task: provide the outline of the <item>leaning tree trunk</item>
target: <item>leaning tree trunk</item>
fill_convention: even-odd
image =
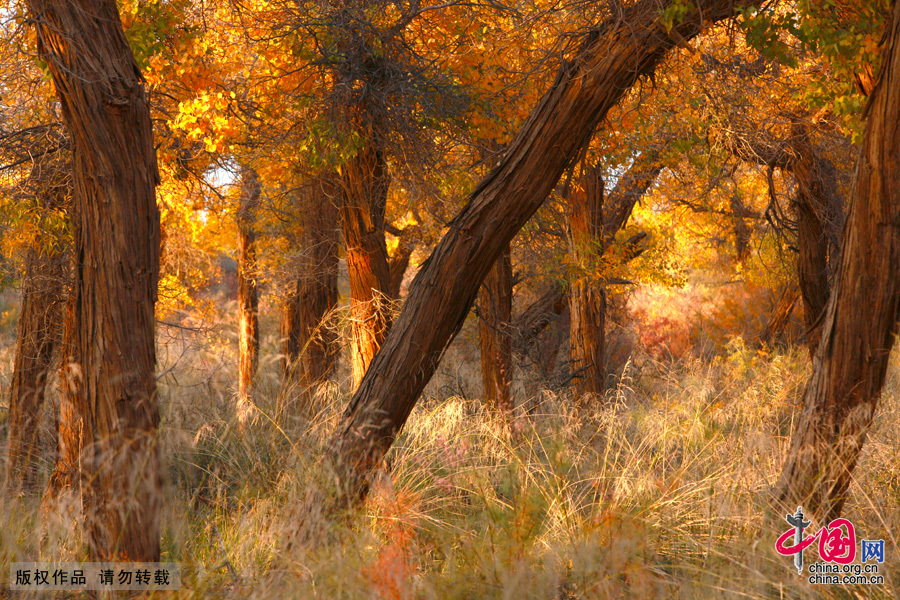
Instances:
[[[237,215],[238,233],[238,259],[237,269],[239,325],[239,378],[237,415],[239,423],[243,426],[252,414],[252,391],[258,368],[259,339],[256,240],[256,212],[259,206],[260,186],[256,172],[252,168],[243,167],[241,171],[241,185]]]
[[[338,353],[336,334],[332,328],[325,325],[325,321],[337,306],[338,290],[338,215],[334,200],[336,193],[336,183],[333,178],[323,177],[312,182],[307,193],[302,196],[301,215],[301,240],[302,252],[299,262],[299,274],[294,291],[286,301],[282,323],[282,335],[285,359],[283,381],[286,386],[296,382],[306,393],[331,375]]]
[[[513,404],[511,395],[512,375],[512,341],[510,329],[512,306],[512,267],[510,249],[508,245],[492,267],[480,289],[479,296],[481,365],[484,394],[483,401],[492,408],[507,413],[512,412]]]
[[[576,404],[582,404],[585,398],[602,395],[605,387],[604,355],[605,351],[605,291],[598,281],[590,276],[597,266],[597,259],[603,252],[603,181],[596,167],[584,179],[584,189],[570,195],[568,222],[570,253],[577,268],[581,267],[585,272],[575,276],[570,285],[569,297],[570,319],[570,366],[575,382],[576,392],[579,398]]]
[[[65,287],[66,257],[64,253],[41,247],[49,241],[45,235],[40,235],[26,253],[26,265],[13,371],[9,394],[9,420],[7,486],[10,491],[34,492],[36,487],[39,432],[39,422],[43,407],[45,390],[52,367],[52,361],[61,338],[63,306],[65,302]]]
[[[338,488],[336,503],[309,509],[328,512],[341,505],[360,503],[367,493],[370,473],[381,464],[384,455],[408,417],[418,397],[433,374],[446,347],[458,333],[491,266],[516,233],[537,210],[557,184],[563,171],[576,159],[605,115],[642,75],[651,74],[672,48],[699,34],[706,26],[734,15],[734,4],[729,0],[699,1],[699,9],[690,11],[668,33],[660,20],[660,3],[656,0],[645,0],[623,7],[615,16],[583,37],[573,55],[563,64],[553,84],[508,147],[499,165],[479,184],[413,282],[400,316],[356,391],[331,444],[328,464]]]
[[[391,274],[385,242],[385,214],[389,180],[386,163],[382,151],[370,142],[363,147],[356,156],[343,167],[341,182],[342,187],[340,213],[345,245],[350,291],[352,331],[351,336],[351,356],[354,390],[358,385],[386,337],[391,321]]]
[[[784,468],[775,490],[779,508],[801,505],[820,522],[827,522],[840,514],[885,378],[900,312],[900,276],[897,271],[900,255],[900,163],[900,3],[894,3],[886,34],[880,77],[867,107],[868,120],[857,163],[849,217],[843,232],[840,265],[824,316],[821,342],[813,361],[813,374],[804,393],[803,407]]]
[[[38,52],[49,67],[73,145],[73,220],[75,224],[76,280],[74,366],[83,384],[76,409],[84,424],[81,486],[86,535],[92,560],[158,561],[160,553],[160,511],[162,503],[162,477],[157,442],[159,415],[155,373],[155,305],[159,273],[160,227],[154,188],[159,182],[148,103],[142,79],[123,30],[114,0],[26,0],[30,18],[37,29]]]

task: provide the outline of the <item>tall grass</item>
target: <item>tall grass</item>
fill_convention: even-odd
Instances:
[[[775,507],[767,526],[768,490],[779,473],[809,368],[805,348],[760,355],[734,341],[727,355],[708,361],[657,362],[645,356],[621,367],[605,400],[577,411],[566,392],[545,391],[517,399],[519,407],[511,423],[485,410],[477,398],[447,394],[454,389],[477,389],[477,372],[456,369],[431,384],[387,458],[365,508],[333,525],[321,545],[285,551],[283,540],[298,518],[296,508],[315,473],[320,453],[348,398],[334,385],[319,390],[313,407],[297,409],[300,390],[279,391],[275,362],[264,365],[254,422],[243,430],[236,426],[232,388],[233,341],[204,333],[206,341],[171,341],[160,382],[164,419],[160,437],[169,470],[163,559],[182,562],[184,589],[158,597],[459,599],[690,598],[894,598],[900,582],[895,531],[900,531],[900,413],[896,360],[845,511],[862,537],[886,540],[885,586],[813,587],[796,574],[790,559],[775,554],[774,539],[788,526],[777,518],[796,507]],[[68,559],[78,555],[78,537],[64,520],[55,524],[34,499],[4,499],[0,508],[0,577],[5,579],[10,561]]]

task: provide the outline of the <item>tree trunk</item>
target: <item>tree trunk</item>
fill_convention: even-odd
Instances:
[[[798,190],[794,203],[798,218],[798,251],[797,264],[798,280],[804,304],[804,318],[810,355],[814,355],[818,347],[825,308],[829,295],[835,268],[839,260],[839,237],[843,222],[843,203],[838,194],[837,175],[834,166],[815,151],[810,142],[808,128],[796,120],[792,126],[792,148],[797,157],[792,163],[791,168],[797,182]]]
[[[75,360],[77,325],[75,318],[75,295],[70,293],[65,310],[65,320],[60,365],[58,375],[60,402],[56,418],[56,438],[57,452],[55,469],[50,478],[43,499],[45,505],[63,495],[68,491],[79,492],[80,487],[78,477],[83,434],[83,420],[76,410],[82,405],[82,372]]]
[[[623,8],[615,17],[584,36],[570,60],[564,63],[551,87],[507,149],[501,161],[477,187],[413,282],[402,312],[353,397],[331,444],[329,464],[338,487],[337,505],[360,502],[368,490],[369,474],[381,461],[439,363],[441,355],[462,326],[488,271],[518,230],[528,221],[554,188],[565,169],[577,158],[599,123],[641,75],[650,74],[673,47],[699,34],[706,26],[735,14],[731,0],[700,1],[698,10],[690,12],[667,33],[660,19],[660,4],[655,0],[644,0]]]
[[[159,274],[160,224],[154,189],[159,181],[149,110],[141,76],[126,39],[114,0],[27,0],[29,15],[37,29],[38,51],[49,67],[73,145],[73,214],[76,257],[74,371],[80,371],[82,389],[76,409],[84,424],[81,489],[86,535],[92,560],[158,561],[160,552],[159,514],[162,502],[161,470],[156,437],[159,419],[155,373],[155,304]]]
[[[626,226],[636,204],[648,191],[664,167],[660,161],[660,149],[655,148],[647,151],[638,156],[610,193],[603,215],[603,251],[613,244],[617,233]],[[546,293],[524,310],[516,321],[514,328],[516,333],[514,346],[519,353],[526,354],[530,345],[550,323],[559,319],[568,307],[569,285],[568,281],[556,281]],[[641,252],[631,247],[630,240],[624,244],[624,260],[636,257]]]
[[[512,374],[512,339],[510,333],[510,327],[512,307],[512,268],[510,248],[508,245],[492,267],[480,289],[479,296],[481,364],[484,395],[483,401],[489,406],[501,412],[510,413],[514,407],[511,396]]]
[[[868,119],[858,159],[850,212],[843,234],[840,265],[823,320],[821,341],[813,361],[813,373],[805,391],[800,418],[782,474],[776,487],[776,501],[779,509],[800,505],[819,522],[826,523],[840,514],[857,461],[882,390],[900,311],[900,277],[897,272],[900,256],[900,168],[897,158],[900,154],[900,3],[894,3],[887,29],[880,77],[867,106]]]
[[[782,334],[787,324],[797,302],[800,297],[800,290],[797,284],[793,283],[785,287],[780,296],[759,339],[760,345],[769,344],[778,339]]]
[[[305,393],[330,376],[338,355],[337,340],[333,329],[324,325],[325,320],[336,309],[338,294],[338,215],[334,200],[337,189],[333,178],[323,177],[314,181],[304,195],[301,207],[302,221],[301,243],[303,250],[299,263],[299,275],[294,291],[286,301],[282,326],[285,361],[283,379],[285,386],[295,382],[300,385]]]
[[[407,228],[407,230],[400,232],[398,245],[393,256],[389,258],[390,286],[390,296],[395,299],[399,298],[403,279],[411,261],[411,257],[416,247]]]
[[[549,290],[523,310],[515,323],[514,329],[516,333],[514,345],[518,352],[525,353],[528,347],[541,333],[549,324],[560,317],[567,307],[568,287],[568,282],[557,280],[552,282]]]
[[[33,245],[26,252],[26,265],[13,371],[9,394],[9,420],[7,486],[10,491],[34,492],[37,484],[38,434],[48,376],[52,368],[52,360],[60,341],[65,290],[66,254],[47,249],[47,236],[40,235]]]
[[[383,342],[390,327],[392,294],[391,275],[384,235],[386,202],[389,184],[389,176],[383,153],[369,142],[351,161],[344,165],[341,178],[342,200],[340,209],[350,287],[352,328],[351,357],[354,389],[358,386]]]
[[[603,181],[597,168],[584,178],[584,189],[570,195],[568,222],[570,253],[575,264],[586,272],[576,275],[570,286],[569,297],[570,319],[570,367],[578,396],[577,404],[582,404],[586,397],[603,395],[605,387],[604,354],[605,350],[605,291],[596,277],[590,277],[597,267],[597,257],[602,256],[604,227],[603,218]]]
[[[239,324],[239,380],[237,418],[242,427],[253,413],[253,388],[258,368],[259,338],[256,242],[256,215],[261,191],[256,172],[244,166],[241,170],[241,186],[237,216],[238,232],[238,263],[237,268]]]
[[[809,138],[808,126],[795,118],[790,139],[778,143],[761,135],[729,136],[724,139],[727,149],[741,159],[792,173],[797,185],[797,192],[791,203],[797,218],[797,276],[803,302],[808,345],[811,356],[817,350],[825,306],[828,300],[834,268],[839,259],[839,245],[838,240],[843,223],[843,202],[838,193],[837,173],[832,163],[816,151]]]

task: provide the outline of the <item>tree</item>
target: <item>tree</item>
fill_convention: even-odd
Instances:
[[[10,490],[35,491],[37,470],[39,421],[44,402],[45,391],[53,368],[53,360],[58,353],[62,335],[63,307],[67,294],[67,278],[70,255],[66,240],[40,224],[38,233],[26,250],[21,310],[19,319],[12,378],[9,393],[9,422],[7,484]],[[39,209],[52,218],[65,208],[68,191],[67,164],[54,164],[50,161],[42,161],[34,166],[23,191],[37,196]]]
[[[728,150],[743,160],[759,163],[770,170],[776,168],[792,173],[798,187],[792,198],[792,207],[796,215],[797,243],[796,272],[804,308],[804,318],[810,355],[814,354],[818,346],[823,314],[829,295],[834,268],[839,258],[838,237],[844,221],[844,202],[840,195],[835,166],[815,148],[810,139],[809,125],[794,116],[791,125],[791,136],[777,142],[760,133],[725,136],[724,144]]]
[[[388,332],[391,321],[391,274],[384,234],[385,228],[385,213],[389,183],[386,159],[381,149],[368,143],[357,155],[342,167],[340,212],[350,287],[351,314],[352,324],[351,355],[354,389],[360,382]]]
[[[28,15],[36,28],[39,54],[47,64],[57,92],[73,150],[73,216],[76,254],[74,361],[82,387],[76,410],[83,423],[82,482],[81,488],[86,537],[92,559],[157,561],[160,553],[159,513],[162,501],[161,470],[156,438],[159,416],[155,374],[155,303],[158,279],[160,234],[155,188],[159,181],[148,103],[141,75],[125,36],[116,3],[111,0],[27,0]]]
[[[335,198],[337,194],[335,177],[327,176],[314,179],[298,193],[299,199],[302,253],[298,266],[299,273],[291,293],[285,303],[282,330],[285,360],[283,381],[286,386],[295,381],[302,387],[304,394],[313,391],[313,387],[330,376],[338,354],[336,334],[326,323],[326,319],[337,308],[338,248],[339,223]]]
[[[818,520],[826,523],[840,514],[884,381],[900,313],[900,280],[896,267],[900,259],[900,232],[894,224],[900,221],[900,165],[896,164],[900,149],[900,3],[895,2],[885,34],[880,74],[865,111],[868,117],[859,153],[849,215],[842,236],[840,266],[824,313],[821,340],[813,361],[813,372],[803,395],[802,410],[776,490],[775,499],[779,507],[800,505]]]
[[[256,225],[256,212],[258,208],[261,189],[256,172],[252,168],[242,167],[240,184],[239,205],[237,213],[238,231],[238,300],[239,322],[239,365],[238,420],[243,425],[252,413],[252,391],[258,368],[259,338],[257,276]]]
[[[489,406],[500,411],[510,413],[514,407],[511,395],[512,375],[512,338],[510,332],[513,278],[510,249],[508,246],[493,265],[479,291],[479,324],[482,376],[484,395],[483,401]]]
[[[661,21],[659,2],[644,0],[628,6],[580,38],[569,59],[564,62],[552,84],[498,164],[476,188],[418,274],[401,313],[353,397],[331,444],[329,464],[337,479],[339,505],[357,503],[367,494],[369,474],[379,463],[412,410],[418,396],[434,372],[447,345],[460,330],[484,277],[510,240],[547,198],[563,173],[582,152],[598,124],[640,76],[650,74],[674,47],[699,34],[705,26],[734,15],[734,4],[724,1],[700,2],[697,10],[688,11],[668,32]]]
[[[576,387],[581,403],[587,395],[602,395],[605,387],[605,319],[606,295],[603,286],[592,277],[586,266],[602,255],[604,243],[603,212],[603,180],[598,169],[594,168],[584,175],[582,189],[570,195],[570,203],[568,223],[570,252],[573,261],[582,273],[574,277],[569,286],[570,332],[570,369],[576,381]]]

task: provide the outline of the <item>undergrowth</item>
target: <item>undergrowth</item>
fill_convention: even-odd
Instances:
[[[183,564],[183,590],[157,597],[446,599],[707,598],[894,598],[900,581],[896,558],[900,485],[900,423],[896,359],[845,510],[860,536],[887,542],[884,586],[810,586],[774,548],[774,539],[788,527],[781,514],[796,507],[768,507],[768,492],[782,465],[810,364],[804,348],[763,354],[734,342],[727,355],[710,361],[630,362],[620,369],[604,400],[578,410],[566,391],[546,391],[521,399],[511,422],[487,411],[477,399],[439,393],[449,386],[433,381],[394,446],[364,508],[335,525],[324,543],[285,551],[285,538],[348,396],[335,385],[318,390],[313,406],[299,408],[300,389],[280,393],[273,363],[261,381],[255,416],[247,426],[238,428],[224,368],[208,379],[190,379],[216,360],[208,347],[181,352],[176,367],[160,380],[164,420],[160,438],[169,472],[162,559]],[[50,520],[35,498],[4,500],[0,512],[0,574],[12,561],[73,559],[79,546],[78,532]]]

